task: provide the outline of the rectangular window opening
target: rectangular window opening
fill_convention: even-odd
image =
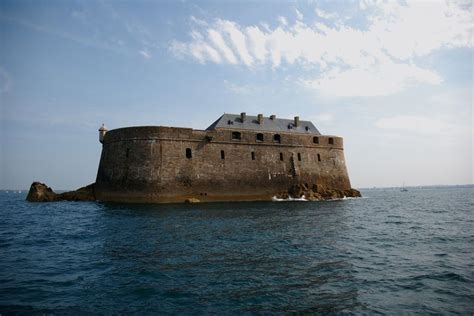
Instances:
[[[283,153],[280,153],[280,161],[283,161],[284,160]]]
[[[191,148],[186,148],[186,158],[191,159],[192,157],[192,153]]]
[[[255,152],[251,152],[251,159],[254,160],[255,160]]]
[[[232,140],[241,140],[241,133],[239,132],[232,132]]]
[[[225,159],[225,154],[224,150],[221,150],[221,159]]]
[[[321,161],[321,157],[319,153],[318,152],[317,156],[319,163]]]
[[[301,161],[301,154],[299,153],[297,155],[298,157],[298,161]]]

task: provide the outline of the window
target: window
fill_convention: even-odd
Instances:
[[[192,157],[192,153],[191,148],[186,148],[186,158],[191,159]]]
[[[221,150],[221,159],[225,159],[225,155],[224,150]]]
[[[274,142],[279,143],[281,143],[281,136],[279,134],[275,134],[273,138]]]
[[[239,132],[232,132],[232,140],[241,140],[241,133]]]
[[[317,156],[319,163],[321,161],[321,157],[319,153],[318,152]]]
[[[299,152],[298,155],[297,153],[298,161],[301,161],[301,155]]]
[[[318,144],[319,144],[319,137],[313,137],[313,143]]]
[[[128,147],[126,150],[126,158],[128,158],[130,153],[130,149]]]
[[[264,140],[264,135],[262,133],[258,133],[257,135],[256,133],[256,141],[259,142],[263,142]]]
[[[333,138],[329,138],[328,140],[328,144],[331,145],[335,144],[334,143],[334,139]]]
[[[280,161],[283,161],[284,160],[283,153],[280,153]]]
[[[255,160],[255,152],[251,152],[251,159],[254,160]]]

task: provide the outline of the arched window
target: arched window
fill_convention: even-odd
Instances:
[[[328,144],[331,145],[335,144],[334,143],[334,139],[333,138],[329,138],[328,140]]]
[[[232,132],[232,140],[241,140],[241,133],[239,132]]]
[[[273,137],[274,142],[279,143],[281,143],[281,136],[279,134],[275,134]]]
[[[259,142],[263,142],[264,140],[264,135],[261,133],[257,133],[256,136],[256,141]]]
[[[191,159],[192,157],[192,152],[191,148],[186,148],[186,158]]]
[[[313,143],[318,144],[319,144],[319,137],[313,137]]]

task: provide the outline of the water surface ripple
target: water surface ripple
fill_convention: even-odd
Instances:
[[[363,190],[365,198],[330,202],[221,203],[194,205],[142,205],[104,204],[89,202],[27,203],[24,194],[0,192],[0,314],[110,314],[133,313],[194,314],[277,314],[300,313],[306,314],[413,313],[474,314],[474,188],[451,188],[412,189],[405,193],[394,190]]]

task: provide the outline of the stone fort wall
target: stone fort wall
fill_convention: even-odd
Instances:
[[[106,201],[154,203],[159,202],[182,202],[189,198],[196,198],[202,201],[270,200],[274,195],[287,190],[294,184],[319,185],[346,190],[351,189],[343,152],[343,139],[336,136],[288,133],[280,133],[280,142],[275,141],[275,132],[248,131],[235,129],[197,130],[186,128],[162,127],[129,127],[109,131],[104,138],[101,158],[96,183],[96,195],[98,200]],[[234,139],[237,137],[236,132],[240,132],[240,139]],[[263,134],[258,141],[257,133]]]

